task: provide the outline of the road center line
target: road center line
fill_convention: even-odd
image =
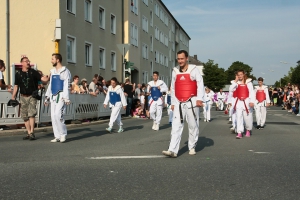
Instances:
[[[167,156],[161,155],[148,155],[146,156],[111,156],[95,157],[86,157],[86,159],[101,159],[99,160],[104,159],[133,159],[148,158],[164,158]]]

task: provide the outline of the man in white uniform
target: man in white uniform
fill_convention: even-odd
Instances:
[[[118,134],[124,131],[122,125],[123,127],[123,124],[121,120],[121,113],[120,113],[122,106],[125,111],[126,109],[127,103],[126,98],[123,91],[116,78],[114,76],[111,80],[111,84],[108,88],[108,89],[104,103],[103,104],[106,109],[108,102],[111,109],[111,114],[110,116],[109,127],[105,129],[110,133],[112,132],[112,128],[115,121],[119,126]]]
[[[54,68],[50,70],[50,82],[47,90],[45,96],[46,96],[45,105],[48,105],[49,101],[51,104],[51,118],[54,135],[55,138],[50,142],[60,142],[62,143],[66,141],[67,131],[64,118],[63,116],[65,112],[66,106],[70,104],[69,95],[69,88],[71,77],[71,73],[66,67],[61,64],[62,60],[62,56],[57,53],[52,54],[52,58],[51,62]]]
[[[255,111],[256,115],[257,127],[256,128],[261,130],[262,128],[263,130],[266,120],[266,115],[267,111],[266,106],[267,108],[270,104],[270,99],[269,95],[268,88],[267,86],[263,85],[263,79],[264,78],[260,77],[258,79],[258,86],[255,86],[256,101],[255,102]]]
[[[151,119],[153,119],[153,124],[152,129],[158,131],[162,115],[162,111],[164,102],[162,97],[162,93],[165,92],[167,92],[168,88],[166,84],[162,80],[158,80],[159,76],[159,72],[155,71],[153,73],[153,81],[150,81],[148,84],[147,92],[148,90],[150,93],[151,98],[149,102],[150,108],[149,110]]]
[[[218,105],[219,110],[223,110],[224,106],[225,96],[225,94],[221,88],[220,91],[217,93]]]
[[[236,80],[232,82],[232,84],[229,89],[230,92],[233,92],[233,96],[234,100],[231,102],[234,102],[233,106],[236,113],[236,133],[237,131],[236,139],[241,139],[243,135],[244,129],[245,128],[246,128],[246,132],[245,136],[248,137],[252,136],[251,135],[251,131],[253,126],[253,114],[252,116],[255,99],[253,85],[251,81],[252,81],[252,79],[248,79],[244,71],[242,70],[238,70],[236,74]],[[244,123],[245,123],[245,127],[244,128]]]
[[[189,135],[189,142],[188,140],[189,154],[194,156],[196,153],[195,148],[198,140],[199,130],[199,107],[203,106],[204,90],[203,80],[199,70],[195,65],[189,65],[188,57],[188,53],[184,50],[180,50],[177,54],[177,60],[180,66],[174,67],[172,74],[171,89],[171,108],[173,111],[173,119],[172,126],[171,139],[168,151],[162,151],[163,154],[174,158],[178,156],[177,155],[179,150],[180,142],[184,126],[184,119],[188,122]]]

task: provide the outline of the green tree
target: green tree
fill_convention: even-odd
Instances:
[[[227,78],[227,82],[230,83],[230,81],[234,80],[235,78],[235,72],[239,70],[244,70],[246,73],[249,79],[250,77],[252,80],[256,80],[256,78],[252,73],[253,68],[248,65],[243,63],[244,62],[237,61],[235,62],[233,62],[231,66],[226,70]]]
[[[298,66],[294,68],[293,69],[291,76],[291,81],[289,81],[293,84],[298,84],[299,86],[300,82],[300,64],[298,64]]]
[[[296,68],[292,67],[291,66],[289,72],[288,70],[288,75],[283,75],[285,76],[281,78],[277,81],[276,81],[274,85],[277,87],[281,87],[287,85],[289,83],[293,83],[292,76],[293,75]]]
[[[224,87],[227,82],[227,79],[225,71],[223,68],[219,68],[217,63],[216,65],[213,60],[208,60],[204,65],[203,74],[204,72],[203,80],[204,78],[204,85],[213,90],[219,90],[219,89]]]

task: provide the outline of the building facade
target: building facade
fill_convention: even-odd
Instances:
[[[9,6],[10,64],[19,62],[21,57],[25,55],[43,71],[46,75],[52,67],[50,61],[52,53],[56,51],[62,54],[63,58],[62,64],[69,68],[73,76],[77,75],[90,81],[95,74],[101,74],[106,80],[116,76],[120,81],[124,81],[124,58],[134,64],[130,71],[132,82],[143,83],[150,81],[153,71],[158,71],[162,80],[169,84],[171,76],[172,67],[176,65],[176,51],[183,49],[188,51],[190,38],[161,0],[54,0],[48,1],[34,0],[28,1],[10,0]],[[127,54],[123,58],[123,53],[117,46],[121,44],[130,44]],[[0,17],[0,27],[6,27],[6,12],[1,12]],[[1,41],[7,41],[6,29],[1,29],[0,34]],[[0,48],[0,59],[6,60],[6,48]],[[0,7],[6,8],[6,0],[0,0]]]

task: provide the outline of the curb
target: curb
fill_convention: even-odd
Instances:
[[[71,130],[80,127],[84,127],[92,125],[103,124],[109,122],[109,119],[105,119],[103,120],[94,121],[90,122],[86,122],[79,124],[68,124],[66,125],[68,130]],[[6,130],[0,131],[0,137],[4,136],[8,136],[23,135],[27,133],[27,130],[25,129],[14,129],[10,130]],[[35,128],[34,130],[35,135],[36,134],[40,133],[53,132],[53,130],[52,126],[50,126],[48,127]],[[131,119],[130,117],[125,117],[121,119],[124,120]]]

